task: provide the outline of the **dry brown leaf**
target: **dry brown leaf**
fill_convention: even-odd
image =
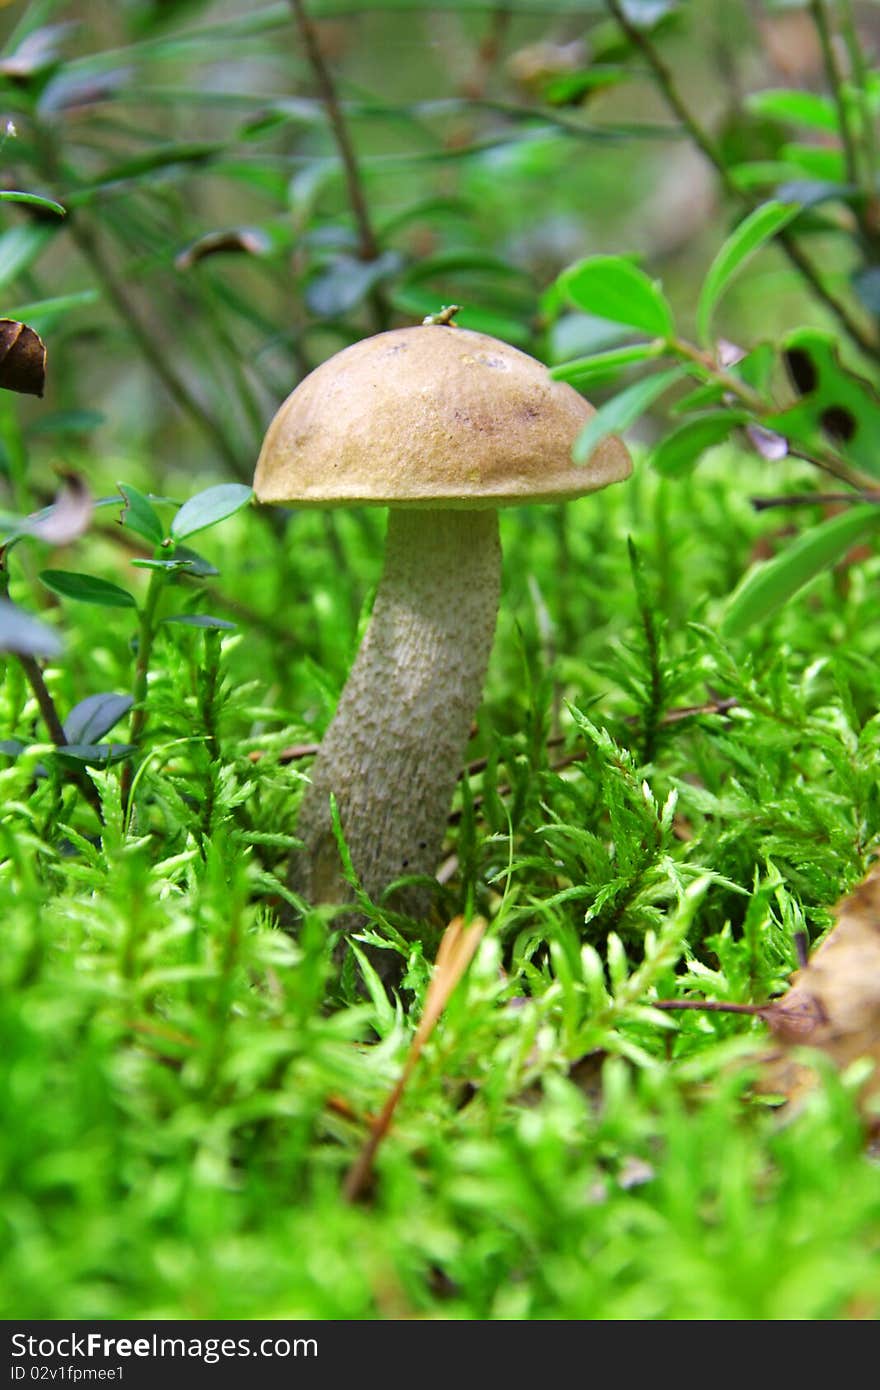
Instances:
[[[755,1011],[767,1022],[781,1046],[766,1059],[767,1069],[761,1089],[778,1091],[792,1101],[816,1081],[812,1068],[790,1056],[790,1048],[801,1046],[815,1047],[826,1053],[840,1070],[863,1056],[875,1060],[875,1069],[861,1093],[862,1101],[880,1092],[880,864],[876,865],[850,896],[843,900],[836,910],[837,923],[783,997]]]
[[[763,1069],[758,1089],[782,1096],[789,1101],[799,1100],[817,1081],[816,1070],[792,1051],[796,1048],[814,1048],[824,1052],[841,1071],[860,1058],[869,1058],[876,1066],[860,1092],[861,1104],[880,1094],[880,861],[851,894],[836,907],[837,924],[802,969],[795,974],[790,989],[781,998],[764,1005],[690,1000],[651,1000],[652,1007],[671,1011],[688,1010],[743,1013],[762,1018],[775,1036],[779,1047],[762,1057]],[[880,1131],[880,1113],[869,1116],[871,1131]]]
[[[45,384],[46,348],[35,331],[21,322],[8,319],[0,319],[0,387],[20,393],[36,395],[42,397]]]
[[[23,528],[28,534],[55,546],[68,545],[81,536],[88,528],[94,509],[94,500],[87,483],[81,476],[71,471],[60,473],[61,486],[51,506],[39,513],[27,518]]]
[[[258,229],[244,227],[207,233],[188,246],[175,257],[175,269],[182,271],[191,269],[194,265],[208,257],[221,253],[244,253],[256,256],[263,255],[270,249],[270,242],[266,234]]]

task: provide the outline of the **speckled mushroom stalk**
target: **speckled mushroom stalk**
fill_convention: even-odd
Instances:
[[[474,511],[438,510],[391,510],[389,517],[385,564],[369,627],[311,772],[311,782],[300,809],[296,832],[305,844],[293,861],[292,884],[311,902],[341,901],[347,896],[330,814],[330,792],[335,796],[346,842],[363,888],[377,900],[392,881],[411,874],[433,875],[439,861],[449,807],[480,698],[494,635],[500,590],[501,560],[496,510]],[[425,893],[410,889],[398,903],[415,912],[425,907]]]
[[[332,827],[330,797],[334,794],[352,863],[363,887],[377,900],[397,878],[435,873],[453,792],[479,701],[493,636],[500,590],[497,507],[578,497],[626,477],[632,464],[620,440],[604,439],[584,466],[572,465],[571,444],[595,411],[575,390],[550,378],[544,365],[498,339],[454,326],[432,325],[391,330],[347,347],[307,376],[281,406],[266,435],[254,479],[259,500],[303,506],[388,506],[390,510],[386,563],[368,632],[316,759],[295,830],[305,846],[292,857],[291,883],[310,903],[349,901]],[[420,916],[428,895],[408,892],[392,904]]]

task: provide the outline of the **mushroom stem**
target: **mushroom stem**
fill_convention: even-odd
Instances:
[[[344,837],[362,887],[377,900],[392,881],[409,874],[433,875],[439,861],[447,817],[474,714],[478,708],[495,629],[500,587],[501,560],[497,512],[489,510],[390,510],[385,565],[369,627],[313,766],[296,829],[305,846],[293,856],[291,885],[310,902],[345,902],[352,894],[343,877],[331,822],[330,793],[336,797]],[[406,892],[394,904],[417,916],[426,909],[426,893]]]

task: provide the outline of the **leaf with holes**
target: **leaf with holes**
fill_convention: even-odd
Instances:
[[[831,447],[842,456],[873,476],[880,476],[880,398],[870,382],[844,366],[840,359],[835,335],[818,329],[804,328],[791,333],[783,342],[784,356],[791,380],[801,399],[783,411],[765,416],[762,422],[766,427],[785,437],[794,445],[813,452]]]
[[[148,498],[135,487],[120,482],[117,486],[125,502],[120,518],[120,523],[155,545],[160,545],[166,536],[160,519]]]

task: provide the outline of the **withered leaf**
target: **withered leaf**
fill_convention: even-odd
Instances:
[[[80,537],[88,528],[94,509],[94,500],[88,485],[80,475],[73,472],[61,473],[61,486],[52,504],[41,512],[28,517],[24,528],[28,534],[56,546],[67,545]]]
[[[796,977],[786,995],[757,1010],[777,1039],[780,1047],[768,1057],[761,1089],[777,1091],[793,1100],[813,1083],[812,1069],[790,1056],[790,1048],[801,1046],[815,1047],[826,1053],[837,1067],[843,1069],[858,1058],[869,1057],[875,1061],[875,1069],[862,1091],[862,1100],[880,1092],[880,864],[875,865],[851,895],[842,901],[836,910],[837,924]]]
[[[201,260],[219,253],[244,253],[257,256],[265,254],[270,246],[269,238],[258,229],[246,227],[208,233],[189,245],[176,256],[174,264],[177,270],[188,270]]]
[[[440,942],[432,976],[425,999],[422,1017],[412,1041],[399,1078],[371,1126],[368,1138],[346,1177],[342,1194],[351,1203],[360,1198],[368,1189],[371,1183],[374,1158],[390,1127],[394,1113],[424,1047],[472,959],[487,928],[486,920],[477,916],[467,925],[463,916],[457,916],[448,925]]]
[[[16,392],[43,397],[45,382],[46,349],[41,339],[33,329],[18,321],[0,318],[0,387]]]

